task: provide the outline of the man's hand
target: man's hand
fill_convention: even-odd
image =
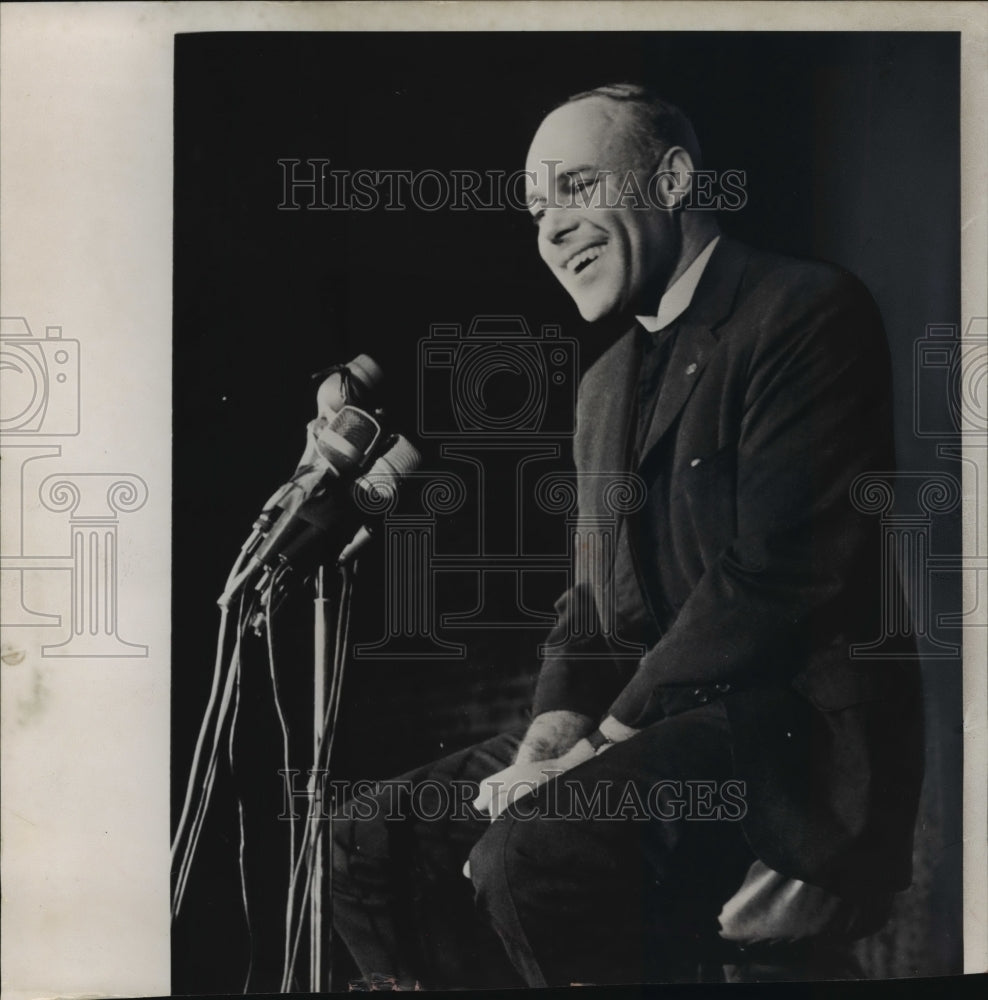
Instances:
[[[539,714],[532,722],[517,752],[515,763],[524,763],[536,761],[549,761],[560,757],[568,751],[583,737],[594,729],[594,721],[591,717],[575,712],[563,710],[557,710]]]
[[[472,804],[479,811],[488,813],[492,821],[512,803],[533,792],[542,785],[594,756],[594,751],[586,740],[581,739],[562,756],[538,761],[519,761],[481,782],[479,794]]]
[[[532,792],[552,778],[569,770],[594,756],[595,752],[584,737],[595,727],[588,716],[566,711],[554,711],[539,715],[532,723],[519,749],[514,764],[481,782],[479,794],[473,804],[478,811],[488,812],[493,821],[511,803]],[[600,731],[614,743],[622,742],[638,732],[609,716],[600,723]]]
[[[558,762],[554,760],[518,762],[482,781],[479,787],[479,794],[472,804],[479,812],[488,813],[492,821],[515,800],[533,792],[553,777],[561,773]]]

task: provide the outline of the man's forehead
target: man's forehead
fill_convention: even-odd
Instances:
[[[536,189],[543,189],[548,176],[587,166],[612,170],[630,166],[634,151],[626,121],[627,109],[606,98],[592,97],[564,105],[550,113],[538,128],[530,146],[526,167],[529,177],[527,185],[531,185],[534,173]]]

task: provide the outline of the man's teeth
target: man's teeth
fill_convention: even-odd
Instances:
[[[567,270],[574,273],[578,273],[600,256],[603,248],[599,246],[590,248],[583,253],[575,256],[568,261],[566,265]]]

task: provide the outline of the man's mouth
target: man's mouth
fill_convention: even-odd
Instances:
[[[565,262],[564,267],[570,274],[579,274],[584,272],[588,268],[603,254],[604,244],[600,243],[583,249],[574,254]]]

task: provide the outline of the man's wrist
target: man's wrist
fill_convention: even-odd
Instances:
[[[612,716],[607,716],[599,723],[598,730],[609,743],[619,743],[628,739],[637,734],[638,730],[628,726],[620,722]]]
[[[600,725],[579,741],[557,761],[567,770],[606,751],[609,747],[634,736],[638,731],[619,722],[612,717],[607,717]]]

